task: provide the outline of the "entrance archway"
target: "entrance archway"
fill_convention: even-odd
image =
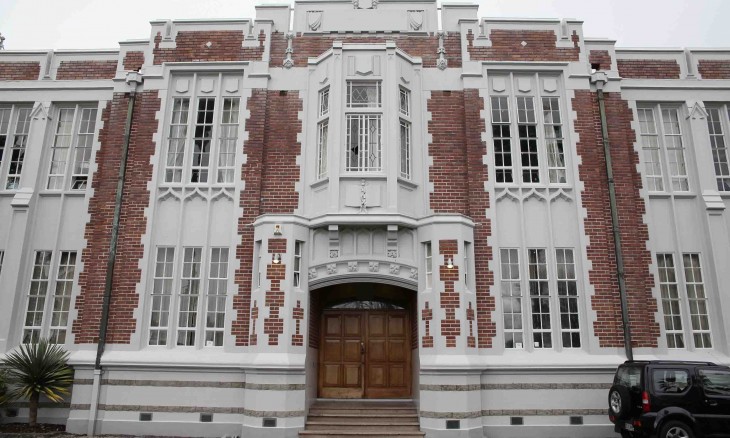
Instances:
[[[319,305],[313,306],[313,313],[317,312],[319,364],[318,373],[318,397],[325,398],[410,398],[412,391],[412,353],[416,345],[415,302],[415,292],[392,285],[369,283],[356,283],[325,287],[314,292],[314,301]]]

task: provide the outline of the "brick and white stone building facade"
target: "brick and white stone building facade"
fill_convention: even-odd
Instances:
[[[0,354],[38,337],[50,337],[66,346],[76,373],[72,393],[62,406],[42,405],[41,420],[65,423],[71,432],[216,436],[297,436],[313,400],[335,387],[357,382],[344,396],[413,398],[420,412],[420,428],[430,436],[585,436],[611,432],[605,401],[614,369],[626,356],[598,89],[602,90],[615,187],[633,353],[636,358],[691,359],[730,363],[730,303],[730,156],[730,49],[620,49],[611,40],[587,38],[578,20],[479,19],[477,5],[395,0],[301,0],[293,6],[258,6],[255,19],[152,21],[149,38],[121,42],[118,50],[0,52]],[[400,310],[407,326],[384,377],[365,360],[347,371],[322,352],[326,338],[347,349],[346,334],[332,340],[321,315],[348,313],[364,315],[364,331],[375,337],[368,315]],[[108,317],[103,312],[118,181],[128,144]],[[107,324],[106,347],[95,367],[101,326]],[[139,71],[134,97],[129,73]],[[446,421],[457,419],[459,428],[446,430]],[[20,403],[17,419],[27,415]]]

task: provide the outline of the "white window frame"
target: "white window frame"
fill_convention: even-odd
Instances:
[[[494,280],[499,283],[504,343],[505,350],[522,349],[529,351],[564,349],[576,350],[585,348],[585,340],[580,273],[576,249],[567,247],[545,248],[532,248],[500,247],[499,252],[500,269]],[[544,263],[535,262],[533,251],[536,255],[542,251],[544,255]],[[538,300],[538,312],[534,312],[534,300]],[[541,324],[536,326],[534,318],[541,318]],[[563,312],[562,304],[567,305],[568,312]],[[538,284],[547,293],[540,294]],[[568,324],[562,324],[567,316]],[[525,264],[519,260],[524,256]]]
[[[78,251],[72,250],[35,250],[33,255],[25,309],[23,314],[22,343],[37,342],[39,338],[49,338],[52,343],[66,344],[69,327],[69,317],[70,307],[73,290],[76,284],[78,256]],[[44,293],[33,293],[35,289],[34,284],[44,287]],[[37,315],[30,323],[31,313]],[[42,265],[37,264],[40,256]]]
[[[488,131],[491,142],[492,162],[495,185],[499,187],[523,186],[528,187],[566,187],[572,183],[572,173],[570,169],[570,141],[566,127],[567,113],[565,105],[566,99],[561,89],[550,92],[542,91],[543,81],[550,79],[557,80],[559,76],[547,73],[536,73],[529,75],[511,73],[494,77],[493,80],[502,80],[507,85],[499,91],[492,90],[487,100],[490,116]],[[518,85],[519,80],[529,80],[532,85],[528,91],[523,91]],[[530,165],[523,165],[523,155],[529,156]]]
[[[296,239],[294,247],[293,268],[293,287],[299,288],[301,287],[302,273],[302,266],[303,256],[304,242]]]
[[[84,192],[89,185],[91,176],[90,170],[94,147],[97,141],[99,114],[98,104],[92,103],[81,103],[73,105],[60,104],[55,106],[50,139],[48,163],[48,172],[44,188],[48,191],[63,191]],[[68,114],[71,110],[70,132],[60,132],[61,114]],[[68,137],[68,144],[61,147],[59,141],[60,137]],[[94,116],[88,119],[83,119],[86,113]],[[85,120],[94,123],[91,127],[89,123],[84,123]],[[61,150],[66,150],[62,156]]]
[[[472,245],[471,242],[465,241],[464,240],[463,263],[464,283],[467,289],[470,289],[471,283],[470,273],[469,266],[471,258]]]
[[[316,172],[315,179],[320,180],[326,179],[328,175],[328,158],[329,125],[330,103],[330,87],[328,86],[318,91],[318,115],[317,120],[316,143],[317,147],[315,169]]]
[[[686,348],[685,336],[684,331],[685,324],[683,316],[680,289],[680,282],[678,276],[674,254],[670,252],[662,252],[656,254],[657,267],[659,276],[658,281],[660,292],[660,301],[662,305],[662,313],[664,317],[665,338],[669,349],[682,349]]]
[[[171,93],[167,107],[165,149],[160,172],[159,184],[165,186],[224,187],[233,186],[236,182],[236,156],[242,145],[243,101],[240,91],[228,92],[224,84],[227,78],[235,76],[231,73],[197,73],[190,75],[172,75],[172,81],[188,81],[191,85],[188,91]],[[201,102],[206,101],[205,110],[209,110],[212,102],[212,110],[208,119],[198,124]],[[213,91],[203,93],[200,89],[202,80],[213,80],[215,84]],[[178,102],[187,102],[186,118],[180,117],[176,111]],[[181,153],[183,157],[175,159],[173,155]]]
[[[701,254],[697,252],[686,252],[682,254],[682,266],[684,274],[683,279],[685,283],[685,291],[689,310],[691,338],[694,348],[699,349],[712,349],[713,343],[710,323],[709,306],[709,300],[704,282],[704,277]],[[692,271],[696,268],[696,272]]]
[[[219,348],[225,345],[225,330],[227,322],[226,308],[230,278],[230,259],[231,249],[227,247],[213,246],[208,248],[200,246],[157,246],[152,269],[153,275],[151,281],[148,317],[148,345],[152,347],[194,349],[209,348]]]
[[[684,193],[689,192],[691,187],[689,179],[684,132],[684,119],[681,106],[674,104],[639,104],[637,108],[637,119],[639,126],[638,136],[641,143],[642,150],[643,172],[646,182],[647,190],[652,193],[664,193],[671,192]],[[676,127],[672,122],[671,114],[676,114]]]
[[[33,107],[26,104],[0,104],[0,175],[6,176],[2,180],[2,188],[6,190],[16,190],[20,188],[20,180],[25,162],[32,118]]]
[[[412,112],[410,107],[411,97],[411,91],[404,87],[399,86],[399,99],[398,103],[399,123],[398,140],[399,146],[399,177],[406,180],[411,180],[412,178],[413,133],[411,115]]]
[[[706,109],[708,114],[707,120],[709,132],[710,142],[709,146],[713,157],[713,169],[718,191],[728,193],[730,192],[730,149],[728,145],[730,138],[728,134],[730,131],[730,105],[724,105],[708,104]]]
[[[423,244],[424,248],[425,276],[426,282],[426,288],[430,289],[433,288],[433,261],[432,246],[431,242],[426,242]]]

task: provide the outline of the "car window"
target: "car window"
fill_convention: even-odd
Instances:
[[[686,370],[676,369],[656,369],[652,371],[652,379],[654,392],[659,394],[664,393],[682,393],[689,387],[689,374]]]
[[[614,381],[614,384],[623,386],[627,387],[631,389],[641,389],[641,367],[629,366],[621,366],[617,371]]]
[[[704,369],[699,371],[701,380],[706,393],[710,395],[717,395],[730,396],[730,371],[718,370],[710,370]]]

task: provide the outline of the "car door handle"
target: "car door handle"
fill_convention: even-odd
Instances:
[[[718,403],[717,402],[712,400],[707,400],[706,398],[705,403],[708,404],[710,406],[717,406]]]
[[[361,342],[361,354],[363,354],[364,356],[365,352],[365,347],[363,342]]]

